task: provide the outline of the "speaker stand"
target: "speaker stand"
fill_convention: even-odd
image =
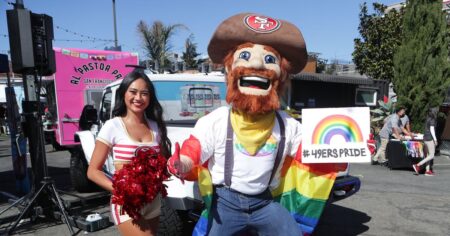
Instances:
[[[68,214],[66,211],[62,201],[54,185],[54,180],[50,177],[47,176],[41,181],[42,185],[39,189],[31,199],[21,213],[14,223],[8,230],[8,234],[11,235],[19,223],[39,196],[42,193],[46,192],[52,201],[59,209],[64,218],[64,220],[72,235],[74,235],[74,232],[69,220]],[[18,202],[25,199],[20,199],[13,204],[18,204]]]

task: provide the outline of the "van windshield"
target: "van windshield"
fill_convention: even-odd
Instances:
[[[225,99],[226,91],[226,86],[225,82],[185,81],[152,81],[155,87],[157,97],[163,108],[165,121],[170,123],[189,124],[193,124],[201,117],[209,113],[219,107],[226,105]]]

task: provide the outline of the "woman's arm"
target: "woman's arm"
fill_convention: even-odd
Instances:
[[[113,190],[112,181],[108,178],[105,175],[102,170],[102,168],[105,162],[107,157],[110,150],[109,146],[102,142],[97,140],[95,146],[90,163],[88,168],[87,175],[89,179],[101,187],[107,190],[112,192]]]
[[[408,132],[408,133],[412,135],[412,133],[410,127],[410,123],[408,122],[405,127]]]
[[[432,136],[433,140],[435,144],[436,146],[437,144],[437,140],[435,132],[435,127],[434,126],[430,126],[430,132]]]

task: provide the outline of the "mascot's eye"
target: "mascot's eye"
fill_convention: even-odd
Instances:
[[[240,53],[239,56],[240,59],[243,59],[248,61],[251,55],[250,52],[246,51],[244,51]]]
[[[264,59],[265,59],[265,63],[268,64],[275,64],[276,62],[276,58],[274,56],[270,55],[266,55]]]

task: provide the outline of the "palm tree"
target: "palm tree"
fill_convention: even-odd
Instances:
[[[170,40],[172,36],[173,36],[177,29],[182,28],[188,29],[183,24],[165,25],[160,21],[155,21],[150,28],[147,23],[141,20],[138,24],[137,28],[143,42],[143,48],[147,51],[148,55],[154,62],[158,64],[161,73],[165,67],[167,63],[168,59],[167,60],[168,53],[171,49]]]
[[[193,42],[194,38],[193,34],[192,34],[186,39],[185,44],[185,52],[183,52],[182,58],[186,64],[187,68],[196,68],[198,61],[195,59],[201,54],[197,53],[197,44]]]

